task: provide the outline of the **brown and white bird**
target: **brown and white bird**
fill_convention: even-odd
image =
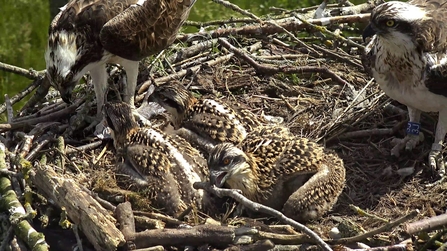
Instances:
[[[118,166],[119,171],[128,175],[134,183],[134,187],[139,191],[144,190],[149,191],[149,198],[153,198],[154,207],[158,208],[171,215],[177,215],[186,209],[187,205],[194,203],[200,208],[207,202],[203,191],[193,189],[193,183],[204,181],[207,177],[208,172],[205,159],[200,155],[199,151],[193,148],[190,144],[180,137],[175,135],[168,135],[158,129],[152,128],[140,128],[132,115],[130,105],[123,102],[117,102],[115,103],[106,103],[103,110],[107,125],[112,129],[111,133],[118,156],[119,161]]]
[[[123,100],[134,108],[134,97],[137,81],[139,60],[161,51],[173,42],[179,29],[188,16],[191,8],[196,0],[70,0],[61,10],[51,23],[49,30],[48,46],[45,53],[46,73],[50,82],[60,93],[63,100],[69,104],[73,89],[83,75],[89,72],[93,82],[97,105],[97,124],[101,119],[101,111],[107,87],[106,63],[119,64],[126,70],[127,81]]]
[[[429,154],[429,163],[433,171],[437,169],[442,176],[445,171],[444,162],[441,152],[443,143],[447,130],[447,54],[447,1],[441,0],[412,0],[408,2],[390,1],[377,6],[371,13],[370,23],[363,33],[363,38],[372,37],[362,57],[362,61],[365,69],[375,80],[388,96],[407,106],[409,117],[406,136],[398,142],[391,152],[395,156],[404,148],[411,151],[423,138],[420,132],[420,122],[421,112],[439,112],[439,117],[435,135],[435,139]]]
[[[217,143],[228,142],[236,144],[240,143],[252,129],[262,125],[261,121],[251,112],[238,106],[223,102],[216,99],[204,98],[195,98],[192,93],[185,88],[182,84],[172,82],[156,86],[154,91],[148,101],[156,102],[166,109],[171,115],[174,128],[180,131],[182,136],[192,141],[201,141],[196,143],[209,149]]]
[[[336,154],[331,153],[319,145],[307,139],[281,134],[281,130],[273,127],[267,128],[258,127],[250,133],[240,145],[236,146],[230,143],[224,143],[216,145],[208,158],[208,166],[210,170],[210,182],[218,187],[224,187],[241,190],[244,196],[251,200],[284,212],[285,215],[299,221],[306,221],[318,218],[331,209],[336,202],[345,185],[345,170],[343,162]]]

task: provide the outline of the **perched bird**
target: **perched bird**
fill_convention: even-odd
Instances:
[[[369,25],[365,29],[363,35],[364,41],[369,37],[373,37],[366,47],[362,60],[365,69],[375,80],[388,96],[407,106],[409,119],[405,138],[397,141],[397,145],[392,149],[391,154],[398,156],[400,151],[404,148],[411,151],[423,138],[420,129],[420,121],[421,111],[428,112],[439,112],[439,120],[436,128],[435,139],[429,154],[429,164],[433,170],[438,169],[441,175],[445,172],[444,163],[441,151],[447,128],[447,76],[446,72],[447,30],[445,19],[447,15],[447,2],[443,0],[412,0],[408,2],[391,1],[381,4],[372,11]]]
[[[179,29],[188,16],[194,0],[70,0],[61,10],[51,23],[49,30],[49,35],[47,47],[45,54],[46,68],[46,73],[50,82],[60,93],[62,98],[65,102],[70,103],[72,90],[86,72],[90,72],[97,101],[97,123],[101,121],[101,111],[107,87],[106,63],[119,64],[126,70],[127,82],[124,94],[124,101],[134,107],[134,97],[137,81],[139,60],[161,51],[173,42]],[[96,132],[104,127],[100,124]]]
[[[195,190],[192,183],[203,181],[207,178],[208,172],[206,165],[206,161],[197,150],[193,148],[190,144],[180,137],[176,135],[168,135],[158,129],[152,128],[140,128],[132,115],[130,105],[123,102],[117,102],[115,103],[105,103],[103,110],[107,125],[111,128],[111,133],[119,160],[118,169],[122,172],[129,175],[138,191],[146,188],[149,193],[149,198],[153,198],[154,207],[162,209],[167,213],[171,215],[176,215],[186,209],[186,205],[193,203],[201,207],[206,202],[206,198],[201,190]]]
[[[331,153],[319,145],[307,139],[289,135],[285,136],[278,132],[274,127],[266,128],[258,127],[250,133],[243,142],[236,146],[230,143],[222,143],[215,146],[208,158],[208,165],[210,172],[210,182],[218,187],[224,187],[241,190],[244,196],[251,200],[282,211],[287,216],[302,222],[318,218],[333,207],[344,187],[345,181],[345,170],[343,162],[336,154]]]
[[[198,99],[181,84],[172,82],[157,86],[148,101],[156,102],[166,109],[171,115],[173,125],[175,129],[179,129],[179,134],[191,141],[198,141],[195,143],[207,149],[211,149],[216,143],[228,142],[236,144],[240,143],[252,129],[262,125],[261,121],[251,112],[238,106],[229,104],[215,99],[205,98]]]

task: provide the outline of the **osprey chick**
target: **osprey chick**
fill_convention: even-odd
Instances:
[[[124,92],[124,101],[134,107],[134,97],[137,81],[139,60],[160,51],[172,44],[181,25],[187,19],[190,9],[196,0],[72,0],[61,9],[50,25],[48,43],[45,55],[47,77],[52,85],[60,92],[62,98],[65,102],[70,103],[72,90],[86,72],[90,72],[96,96],[97,106],[97,122],[101,121],[101,111],[107,87],[106,63],[120,64],[126,72],[127,80],[127,85]]]
[[[205,148],[205,152],[209,152],[213,145],[224,142],[228,142],[236,144],[240,143],[252,129],[261,125],[261,121],[251,112],[236,105],[231,105],[216,99],[204,98],[198,99],[180,83],[170,82],[155,87],[154,91],[149,98],[149,101],[156,102],[166,109],[170,114],[172,119],[172,123],[175,129],[179,129],[178,133],[189,140]]]
[[[299,221],[306,221],[318,218],[332,208],[344,188],[345,180],[345,170],[343,162],[336,154],[330,153],[321,146],[307,139],[282,133],[282,128],[272,126],[267,128],[259,127],[250,132],[240,145],[236,146],[230,143],[222,143],[215,146],[208,158],[208,166],[210,170],[210,182],[218,187],[225,187],[241,190],[244,196],[254,201],[284,212],[285,215]]]
[[[169,135],[155,128],[140,128],[132,115],[131,108],[127,103],[121,102],[105,103],[103,110],[107,125],[112,129],[112,136],[117,153],[119,171],[129,175],[138,191],[144,190],[149,191],[149,195],[155,207],[162,209],[170,215],[176,215],[186,209],[187,204],[196,203],[201,209],[203,205],[207,209],[209,201],[207,196],[201,191],[193,188],[193,183],[204,181],[208,174],[205,160],[196,149],[183,139],[176,135]]]
[[[433,170],[439,169],[440,174],[444,174],[444,163],[441,152],[443,143],[447,129],[447,74],[445,74],[447,65],[447,24],[445,20],[447,13],[447,1],[435,0],[413,0],[408,2],[389,1],[378,6],[371,13],[370,23],[363,33],[363,39],[372,36],[372,39],[366,47],[362,60],[365,69],[375,80],[388,96],[407,106],[409,117],[406,137],[398,141],[397,145],[390,151],[394,155],[399,155],[399,151],[405,148],[409,150],[413,149],[423,138],[420,132],[420,121],[421,111],[428,112],[439,112],[439,117],[435,135],[435,139],[429,157],[429,164]]]

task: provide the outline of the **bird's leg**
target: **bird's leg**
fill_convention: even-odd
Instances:
[[[442,146],[447,130],[447,110],[444,110],[439,112],[439,116],[437,126],[436,128],[435,139],[430,152],[429,155],[429,161],[430,167],[433,171],[436,170],[441,177],[445,177],[445,167],[444,160],[442,154]]]
[[[123,100],[127,103],[132,107],[132,112],[136,120],[141,124],[145,126],[150,126],[151,124],[147,118],[138,112],[135,108],[135,94],[137,82],[139,62],[140,61],[123,60],[120,63],[126,71],[126,81]]]
[[[100,138],[104,138],[110,135],[105,125],[104,126],[104,121],[102,115],[102,108],[104,104],[106,96],[107,86],[107,75],[106,66],[107,65],[103,64],[96,67],[90,71],[90,74],[94,87],[97,105],[97,110],[96,119],[86,128],[90,128],[95,126],[95,130],[94,134]]]
[[[409,116],[409,121],[407,125],[407,129],[405,138],[401,139],[393,139],[391,143],[395,146],[391,149],[391,155],[398,156],[400,155],[400,151],[404,149],[407,150],[411,150],[420,142],[424,140],[424,136],[422,132],[420,132],[420,121],[421,111],[415,108],[407,107]]]

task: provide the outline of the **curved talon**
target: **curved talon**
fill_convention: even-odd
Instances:
[[[429,154],[429,164],[432,171],[437,173],[440,177],[444,177],[445,175],[445,167],[444,160],[442,154],[442,145],[437,143],[433,143],[432,145],[432,149]]]
[[[391,149],[391,155],[398,157],[400,156],[400,152],[404,149],[408,151],[414,149],[417,145],[418,144],[424,140],[424,136],[422,132],[420,132],[419,135],[414,135],[410,134],[406,135],[403,139],[396,138],[391,141],[391,144],[395,146]]]
[[[105,126],[104,120],[103,120],[97,124],[96,125],[94,133],[95,136],[102,140],[105,139],[109,139],[111,138],[111,134],[110,129],[109,127]]]

